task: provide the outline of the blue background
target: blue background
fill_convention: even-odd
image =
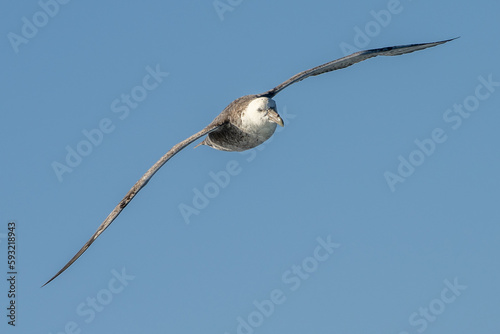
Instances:
[[[1,333],[66,333],[73,325],[76,333],[237,333],[239,317],[247,321],[249,316],[261,321],[256,328],[238,329],[242,333],[497,333],[500,325],[499,286],[500,159],[498,155],[500,86],[455,129],[442,116],[454,105],[472,101],[480,76],[500,82],[499,3],[492,1],[400,1],[398,12],[379,25],[372,14],[394,5],[392,1],[236,1],[219,17],[212,1],[72,1],[62,6],[16,53],[7,34],[22,35],[23,16],[30,20],[42,9],[36,0],[1,5],[1,145],[0,240],[2,272],[6,273],[6,224],[13,219],[17,224],[17,327],[6,325],[7,281],[0,280]],[[370,29],[361,49],[462,37],[438,47],[398,57],[379,57],[293,85],[275,97],[287,125],[262,147],[250,154],[220,152],[206,147],[186,149],[164,166],[110,227],[70,269],[43,289],[39,287],[70,259],[135,182],[170,147],[206,126],[226,105],[239,96],[266,91],[300,71],[343,56],[341,45],[355,45],[356,31]],[[418,148],[414,141],[428,139],[435,128],[442,128],[448,138],[392,192],[383,173],[397,173],[400,155],[406,159]],[[67,146],[75,149],[85,137],[81,131],[94,129],[107,117],[115,128],[60,182],[52,166],[54,161],[65,163]],[[170,73],[123,121],[111,108],[112,102],[141,84],[149,66]],[[222,172],[232,160],[240,167],[224,188],[220,187],[205,206],[186,223],[178,206],[192,205],[194,194],[214,181],[209,174]],[[269,299],[273,290],[281,291],[285,299],[269,316],[259,319],[254,302]],[[295,265],[316,265],[295,291],[282,277]],[[329,238],[340,246],[323,263],[311,260],[320,239]],[[109,292],[114,270],[134,276],[119,293]],[[447,281],[462,286],[452,302],[444,304],[441,294]],[[76,311],[79,306],[89,313],[88,298],[101,298],[100,309],[93,319]],[[432,319],[419,315],[425,307],[434,311]]]

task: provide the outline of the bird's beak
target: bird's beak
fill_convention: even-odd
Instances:
[[[270,122],[273,122],[281,126],[282,127],[284,127],[284,122],[275,109],[270,108],[269,110],[268,108],[268,115]]]

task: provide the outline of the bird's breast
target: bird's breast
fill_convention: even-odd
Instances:
[[[276,128],[276,124],[274,123],[267,122],[261,126],[256,126],[238,127],[232,124],[226,126],[209,134],[205,140],[205,144],[216,149],[224,151],[244,151],[255,147],[261,144],[271,137]]]

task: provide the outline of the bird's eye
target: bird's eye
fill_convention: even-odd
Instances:
[[[258,112],[262,112],[264,110],[262,108],[258,108],[257,110]]]

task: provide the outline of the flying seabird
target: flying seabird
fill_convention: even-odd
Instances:
[[[387,47],[357,52],[339,59],[321,65],[299,73],[275,87],[261,94],[243,96],[233,101],[205,128],[175,145],[141,177],[103,222],[92,236],[68,263],[43,285],[44,286],[56,278],[77,260],[90,246],[97,238],[116,218],[135,196],[149,181],[156,172],[171,158],[187,146],[203,136],[207,135],[204,140],[194,147],[206,145],[218,150],[227,151],[244,151],[255,147],[263,143],[273,135],[277,125],[284,126],[284,122],[278,113],[273,97],[287,87],[309,77],[345,68],[354,64],[376,56],[396,56],[436,46],[454,40],[450,39],[443,41]]]

